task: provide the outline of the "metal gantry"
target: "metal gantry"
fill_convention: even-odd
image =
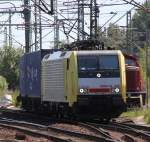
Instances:
[[[12,29],[11,25],[12,21],[12,14],[10,8],[9,11],[9,47],[12,47],[12,37],[11,39],[12,35]]]
[[[131,11],[128,11],[127,14],[127,23],[126,36],[126,42],[127,46],[126,44],[128,52],[132,52],[132,41],[133,43],[132,39],[133,35],[132,28],[132,22]]]
[[[59,1],[55,0],[53,1],[54,15],[54,48],[58,49],[59,45],[59,22],[57,10],[58,2]]]
[[[11,44],[13,44],[12,40],[13,42],[12,31],[12,26],[16,26],[18,24],[12,24],[12,16],[15,14],[20,14],[24,12],[22,11],[18,11],[14,3],[13,3],[9,1],[9,2],[5,0],[1,0],[5,2],[0,3],[3,4],[8,4],[12,5],[12,8],[7,7],[9,8],[8,9],[6,8],[2,8],[5,10],[1,10],[0,13],[2,15],[6,14],[7,16],[8,14],[8,20],[4,21],[1,21],[0,24],[1,27],[4,27],[4,32],[3,30],[4,36],[4,45],[7,46],[12,47],[13,45]]]
[[[30,50],[31,40],[31,26],[30,28],[31,22],[31,17],[30,4],[29,0],[24,0],[24,7],[25,5],[24,12],[25,26],[25,50],[26,54],[28,52],[30,52],[31,48]]]
[[[36,6],[39,5],[40,5],[40,0],[35,0],[34,8],[35,10],[34,14],[35,16],[34,30],[35,40],[35,45],[34,45],[35,47],[35,51],[39,49],[42,49],[42,32],[41,17],[41,11],[39,7]]]
[[[7,48],[8,44],[8,40],[7,31],[7,27],[5,27],[4,30],[4,46],[6,46]]]

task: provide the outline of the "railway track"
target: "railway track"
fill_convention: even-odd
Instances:
[[[136,137],[136,134],[141,136],[143,138],[149,141],[150,141],[150,127],[146,126],[142,126],[134,124],[126,123],[118,123],[115,122],[111,124],[114,125],[118,127],[119,129],[119,127],[122,128],[129,130],[130,130],[130,132],[134,134]]]
[[[82,128],[86,128],[90,130],[96,134],[97,136],[101,136],[103,139],[110,141],[108,140],[119,141],[117,142],[121,141],[121,140],[115,137],[113,137],[105,130],[101,128],[96,127],[92,125],[81,122],[70,121],[66,120],[62,120],[60,121],[60,119],[56,120],[58,119],[54,119],[47,117],[40,117],[40,119],[43,119],[45,122],[44,123],[41,121],[40,122],[36,120],[37,119],[37,115],[32,115],[34,114],[27,113],[23,111],[18,111],[6,110],[8,111],[2,110],[2,111],[7,117],[6,119],[11,117],[13,118],[15,118],[11,116],[14,115],[16,119],[16,115],[19,115],[20,117],[20,112],[22,117],[21,118],[23,117],[27,120],[30,122],[34,122],[35,124],[35,122],[39,124],[40,123],[40,124],[44,124],[44,126],[53,123],[61,121],[59,122],[61,123],[73,125],[80,126]],[[50,125],[49,125],[49,129],[53,130],[54,131],[61,132],[61,130],[56,128],[50,127]],[[29,117],[34,117],[30,120],[26,119],[27,118]],[[81,135],[77,133],[78,137],[82,137]],[[65,131],[65,133],[70,133],[67,131]],[[85,136],[85,137],[89,137],[87,136],[89,135]],[[23,124],[24,123],[20,124],[23,125]],[[33,120],[35,121],[30,121]],[[19,120],[20,122],[20,119]]]
[[[147,132],[145,133],[150,133],[150,126],[145,126],[147,125],[143,126],[145,125],[139,125],[132,123],[122,123],[122,124],[132,128],[134,128],[138,130],[142,130]]]
[[[42,137],[49,139],[54,141],[61,142],[79,141],[86,142],[90,141],[94,142],[116,142],[116,140],[111,139],[111,137],[102,136],[100,131],[96,131],[98,132],[94,134],[96,135],[91,135],[78,132],[65,130],[66,129],[57,128],[52,126],[48,126],[31,123],[19,121],[17,121],[10,119],[0,119],[0,126],[3,127],[4,127],[17,130],[23,132],[23,133],[35,136]],[[93,130],[94,132],[94,127]]]
[[[35,135],[43,137],[52,139],[54,141],[99,141],[121,142],[119,141],[128,142],[149,142],[150,140],[150,132],[149,134],[150,127],[136,125],[131,123],[125,123],[111,122],[108,124],[102,124],[98,122],[93,123],[87,122],[75,122],[68,120],[63,120],[40,116],[29,113],[29,115],[25,111],[25,115],[21,110],[21,114],[18,110],[17,112],[13,111],[8,111],[4,113],[7,117],[4,116],[0,117],[0,126],[7,127],[8,124],[8,127],[14,126],[12,127],[17,130],[22,131],[28,134]],[[95,134],[90,134],[82,133],[79,131],[70,130],[67,128],[59,127],[56,125],[52,125],[56,123],[61,124],[66,124],[70,125],[69,127],[73,125],[78,126],[82,129],[83,128],[85,128],[89,130]],[[16,119],[16,116],[19,116],[22,115],[21,119]],[[30,120],[26,119],[27,117],[28,119],[30,115]],[[13,115],[15,115],[13,117],[9,117]],[[60,140],[57,139],[62,139]]]
[[[149,127],[136,125],[132,124],[131,124],[112,122],[113,123],[105,124],[90,123],[86,123],[89,124],[98,128],[102,128],[106,130],[115,131],[121,133],[123,133],[124,134],[121,139],[123,139],[123,140],[128,142],[129,141],[134,142],[138,141],[142,140],[140,141],[145,141],[149,142],[150,140]]]

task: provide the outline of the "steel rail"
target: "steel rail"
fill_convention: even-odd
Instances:
[[[50,126],[49,125],[48,130],[52,130],[56,132],[61,133],[69,134],[69,135],[78,137],[89,140],[98,141],[98,142],[100,141],[104,142],[102,141],[107,142],[116,142],[118,141],[114,140],[100,136],[85,134],[72,131],[70,131],[63,129],[58,128]]]
[[[117,140],[122,142],[122,140],[125,142],[136,142],[136,140],[131,136],[127,134],[122,134],[124,135],[120,138],[117,138],[119,139]],[[94,126],[100,129],[102,129],[101,125],[103,125],[104,124],[91,123],[87,123]],[[108,129],[105,127],[102,128],[106,130],[104,131],[108,130],[115,131],[117,130],[112,129],[114,128],[110,129],[111,128]],[[118,132],[120,133],[120,131],[117,131]],[[108,131],[108,133],[109,133],[109,132]]]
[[[88,124],[84,122],[73,121],[67,120],[63,120],[59,122],[69,124],[80,126],[78,127],[82,127],[85,128],[93,132],[98,136],[101,136],[105,138],[106,139],[111,140],[117,142],[121,142],[119,141],[121,140],[117,139],[114,140],[113,136],[112,138],[108,131],[105,130],[101,128],[99,128],[95,126]]]
[[[51,127],[47,127],[48,125],[53,124],[56,122],[59,123],[70,124],[80,126],[88,129],[95,133],[96,136],[104,138],[107,140],[112,141],[120,141],[120,139],[116,139],[112,138],[108,131],[106,130],[110,130],[122,133],[126,133],[123,138],[124,139],[128,141],[129,139],[131,142],[132,137],[129,136],[137,136],[149,141],[150,141],[150,132],[149,134],[150,127],[141,126],[133,124],[127,123],[110,122],[108,125],[100,124],[99,123],[99,122],[92,123],[88,123],[76,121],[72,121],[65,119],[59,119],[51,117],[43,116],[42,117],[36,114],[33,114],[25,112],[21,110],[13,111],[15,110],[2,110],[4,111],[0,111],[1,112],[5,114],[1,116],[0,117],[0,123],[5,123],[3,122],[7,121],[7,123],[16,123],[14,122],[15,120],[17,125],[18,123],[18,126],[28,125],[39,129],[47,131],[49,129],[50,131],[50,129],[54,131],[60,131],[60,133],[65,133],[64,130],[61,130],[57,128]],[[74,134],[79,136],[81,134],[80,133]],[[22,122],[25,120],[27,122]],[[67,132],[69,136],[69,132],[65,131]],[[20,116],[20,119],[17,117]],[[85,137],[88,137],[86,134]],[[26,118],[30,118],[29,120]],[[38,121],[38,119],[40,120],[42,121]],[[6,112],[6,117],[5,115]],[[15,115],[12,115],[13,114]]]
[[[80,122],[79,121],[78,125],[83,127],[87,127],[86,128],[91,130],[98,134],[103,136],[104,137],[109,139],[113,139],[107,131],[101,128],[96,127],[92,125]]]
[[[150,134],[149,134],[144,131],[140,130],[130,127],[125,124],[118,123],[114,122],[116,123],[103,124],[91,123],[89,124],[91,125],[103,128],[107,130],[115,131],[117,132],[124,133],[134,136],[141,138],[145,140],[146,140],[150,141]]]
[[[150,127],[146,126],[138,125],[134,124],[124,123],[113,122],[113,124],[119,126],[129,129],[131,129],[138,132],[139,133],[148,137],[149,137],[148,141],[149,139],[150,141]]]
[[[71,141],[63,138],[57,137],[48,133],[49,132],[34,129],[22,127],[21,126],[17,126],[8,124],[0,123],[1,128],[2,127],[5,127],[10,129],[14,129],[25,133],[31,135],[44,137],[55,141],[58,142],[69,142]]]
[[[125,125],[129,127],[130,127],[134,128],[138,130],[149,131],[149,132],[146,133],[150,133],[150,127],[150,126],[142,125],[133,124],[129,123],[122,123]]]

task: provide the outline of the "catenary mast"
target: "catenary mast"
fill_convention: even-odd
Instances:
[[[90,0],[90,39],[95,40],[98,38],[98,23],[99,13],[99,9],[97,5],[97,0]]]

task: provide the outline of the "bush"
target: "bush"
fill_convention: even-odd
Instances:
[[[20,58],[23,54],[23,50],[22,49],[9,47],[6,46],[6,47],[1,48],[0,51],[0,74],[5,77],[8,83],[9,90],[10,89],[14,89],[18,87],[19,83],[19,62]]]
[[[6,90],[8,86],[6,79],[2,76],[0,76],[0,90]]]
[[[150,110],[145,108],[145,109],[140,108],[137,108],[130,110],[122,114],[121,116],[125,117],[134,118],[141,116],[145,117],[144,118],[144,121],[148,124],[150,124]]]
[[[17,100],[17,96],[19,96],[19,90],[15,89],[17,90],[13,91],[12,96],[13,102],[12,102],[14,106],[18,107],[19,105],[20,107],[20,104]]]
[[[7,89],[8,85],[6,79],[2,76],[0,76],[0,96],[2,96],[3,95],[5,90]]]

